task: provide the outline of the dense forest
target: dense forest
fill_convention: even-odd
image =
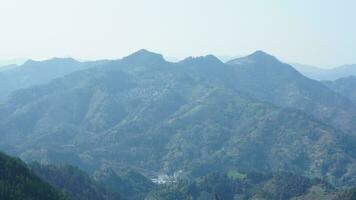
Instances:
[[[131,170],[124,170],[119,174],[107,169],[96,172],[94,176],[90,176],[76,167],[70,166],[45,165],[37,163],[31,163],[29,167],[19,159],[10,157],[1,153],[0,156],[0,199],[13,200],[38,200],[110,200],[138,200],[142,199],[149,200],[214,200],[218,199],[231,200],[255,200],[259,199],[272,200],[290,199],[301,200],[354,200],[356,197],[356,189],[336,189],[331,184],[316,178],[313,179],[298,175],[286,172],[265,173],[257,172],[244,172],[233,170],[223,173],[219,172],[213,173],[194,179],[180,179],[174,182],[157,185],[138,173]]]
[[[42,180],[37,176],[28,168],[26,164],[19,159],[10,157],[0,152],[0,199],[3,200],[71,200],[68,198],[58,190],[55,189],[46,182]]]

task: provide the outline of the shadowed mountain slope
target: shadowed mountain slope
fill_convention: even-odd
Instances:
[[[7,200],[34,200],[32,199],[41,200],[69,200],[65,196],[58,191],[53,188],[47,183],[43,181],[38,177],[19,159],[10,157],[0,152],[0,199]]]

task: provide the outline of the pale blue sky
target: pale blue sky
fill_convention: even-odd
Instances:
[[[321,66],[333,66],[349,63],[356,63],[356,0],[249,0],[244,1],[240,0],[0,0],[0,60],[21,57],[40,59],[70,56],[83,59],[112,58],[119,58],[139,49],[144,48],[169,56],[180,57],[212,54],[225,56],[244,55],[259,49],[266,51],[286,61],[310,64]]]

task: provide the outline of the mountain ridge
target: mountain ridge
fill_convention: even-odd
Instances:
[[[344,141],[353,141],[352,136],[343,134],[342,127],[326,125],[328,122],[309,114],[307,109],[298,107],[300,103],[280,104],[286,101],[279,98],[291,98],[283,91],[289,91],[290,87],[285,88],[283,83],[294,84],[298,91],[308,91],[316,86],[315,92],[324,91],[326,96],[337,95],[323,85],[305,78],[288,65],[280,64],[260,67],[261,61],[246,65],[226,65],[212,56],[191,58],[184,62],[175,63],[162,62],[155,53],[153,61],[144,66],[140,64],[142,57],[137,57],[138,61],[129,62],[121,60],[105,63],[99,67],[78,71],[44,85],[22,90],[15,93],[0,108],[0,129],[2,140],[0,147],[16,153],[29,162],[41,158],[48,162],[54,161],[50,155],[57,155],[64,162],[79,164],[93,171],[108,162],[113,167],[118,165],[141,169],[148,175],[159,173],[171,173],[182,170],[189,176],[198,176],[222,166],[229,167],[254,168],[258,170],[287,170],[325,178],[337,185],[348,185],[354,183],[352,168],[356,162],[352,152],[353,145]],[[314,107],[316,103],[323,103],[318,96],[310,96],[313,100],[310,106]],[[275,72],[266,73],[265,68],[277,69],[278,78],[274,78]],[[301,98],[310,93],[298,93],[296,97]],[[336,159],[342,160],[347,164],[333,163]],[[278,97],[278,101],[270,100],[269,97]],[[94,162],[95,158],[101,158],[99,162]],[[259,78],[257,82],[250,77]],[[253,96],[260,93],[264,96]],[[261,90],[260,86],[266,87]],[[300,102],[306,101],[302,98]]]

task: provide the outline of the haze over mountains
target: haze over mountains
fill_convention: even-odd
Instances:
[[[348,76],[336,80],[334,81],[323,81],[323,82],[326,86],[350,99],[351,100],[355,103],[356,103],[356,77],[354,76]]]
[[[92,67],[98,64],[105,63],[107,61],[87,62],[82,63],[70,58],[53,58],[53,59],[42,61],[36,61],[30,60],[26,61],[23,65],[8,66],[7,69],[3,69],[0,73],[0,100],[4,99],[8,95],[12,92],[16,90],[42,84],[48,83],[52,80],[63,76],[75,71],[84,69]]]
[[[249,185],[239,195],[248,199],[258,198],[258,194],[248,195],[258,187],[278,187],[277,180],[275,172],[282,171],[295,174],[307,183],[301,190],[285,198],[314,199],[312,195],[301,197],[316,187],[325,192],[325,199],[335,198],[336,188],[353,187],[356,183],[356,85],[353,77],[332,81],[318,81],[306,77],[289,65],[262,51],[257,51],[247,56],[231,60],[225,63],[214,56],[190,57],[178,62],[168,62],[160,54],[141,50],[119,60],[107,60],[92,62],[79,62],[69,58],[38,62],[30,60],[21,66],[0,73],[0,150],[15,155],[28,162],[36,161],[48,164],[68,164],[75,165],[89,174],[96,174],[96,181],[92,180],[84,174],[80,175],[94,189],[89,191],[102,191],[96,195],[116,195],[91,185],[97,181],[108,187],[123,185],[131,180],[139,180],[145,187],[129,184],[128,188],[142,192],[138,199],[173,199],[172,194],[183,195],[182,199],[200,199],[205,195],[214,196],[214,189],[206,191],[200,181],[212,178],[208,175],[219,170],[222,184],[229,182],[221,175],[233,171],[244,171],[246,176],[253,171],[270,174],[260,180],[243,178],[226,187],[232,189],[224,199],[231,199],[237,194],[235,186],[240,184]],[[179,178],[193,181],[183,185],[172,185],[173,189],[156,188],[135,172],[152,179],[161,174],[170,175],[179,174]],[[128,168],[135,171],[126,178],[108,179],[105,173],[114,174]],[[196,188],[199,193],[182,193],[187,185]],[[281,197],[266,189],[266,199],[277,199]],[[125,194],[125,189],[117,189],[126,199],[134,194]],[[57,174],[69,169],[52,167]],[[37,171],[49,171],[44,167],[36,166]],[[50,179],[51,184],[59,187],[57,181]],[[98,173],[103,168],[111,170]],[[315,177],[319,181],[309,181]],[[299,189],[299,184],[291,186]],[[144,192],[142,188],[151,188]]]
[[[21,65],[27,61],[28,60],[24,58],[21,58],[17,59],[12,59],[4,60],[0,60],[0,70],[3,70],[1,69],[7,67],[5,66],[14,65]]]
[[[356,64],[352,64],[344,65],[337,67],[329,69],[324,69],[317,67],[309,65],[305,65],[293,63],[292,66],[294,67],[304,75],[312,79],[319,80],[331,80],[331,81],[349,76],[356,76]]]

